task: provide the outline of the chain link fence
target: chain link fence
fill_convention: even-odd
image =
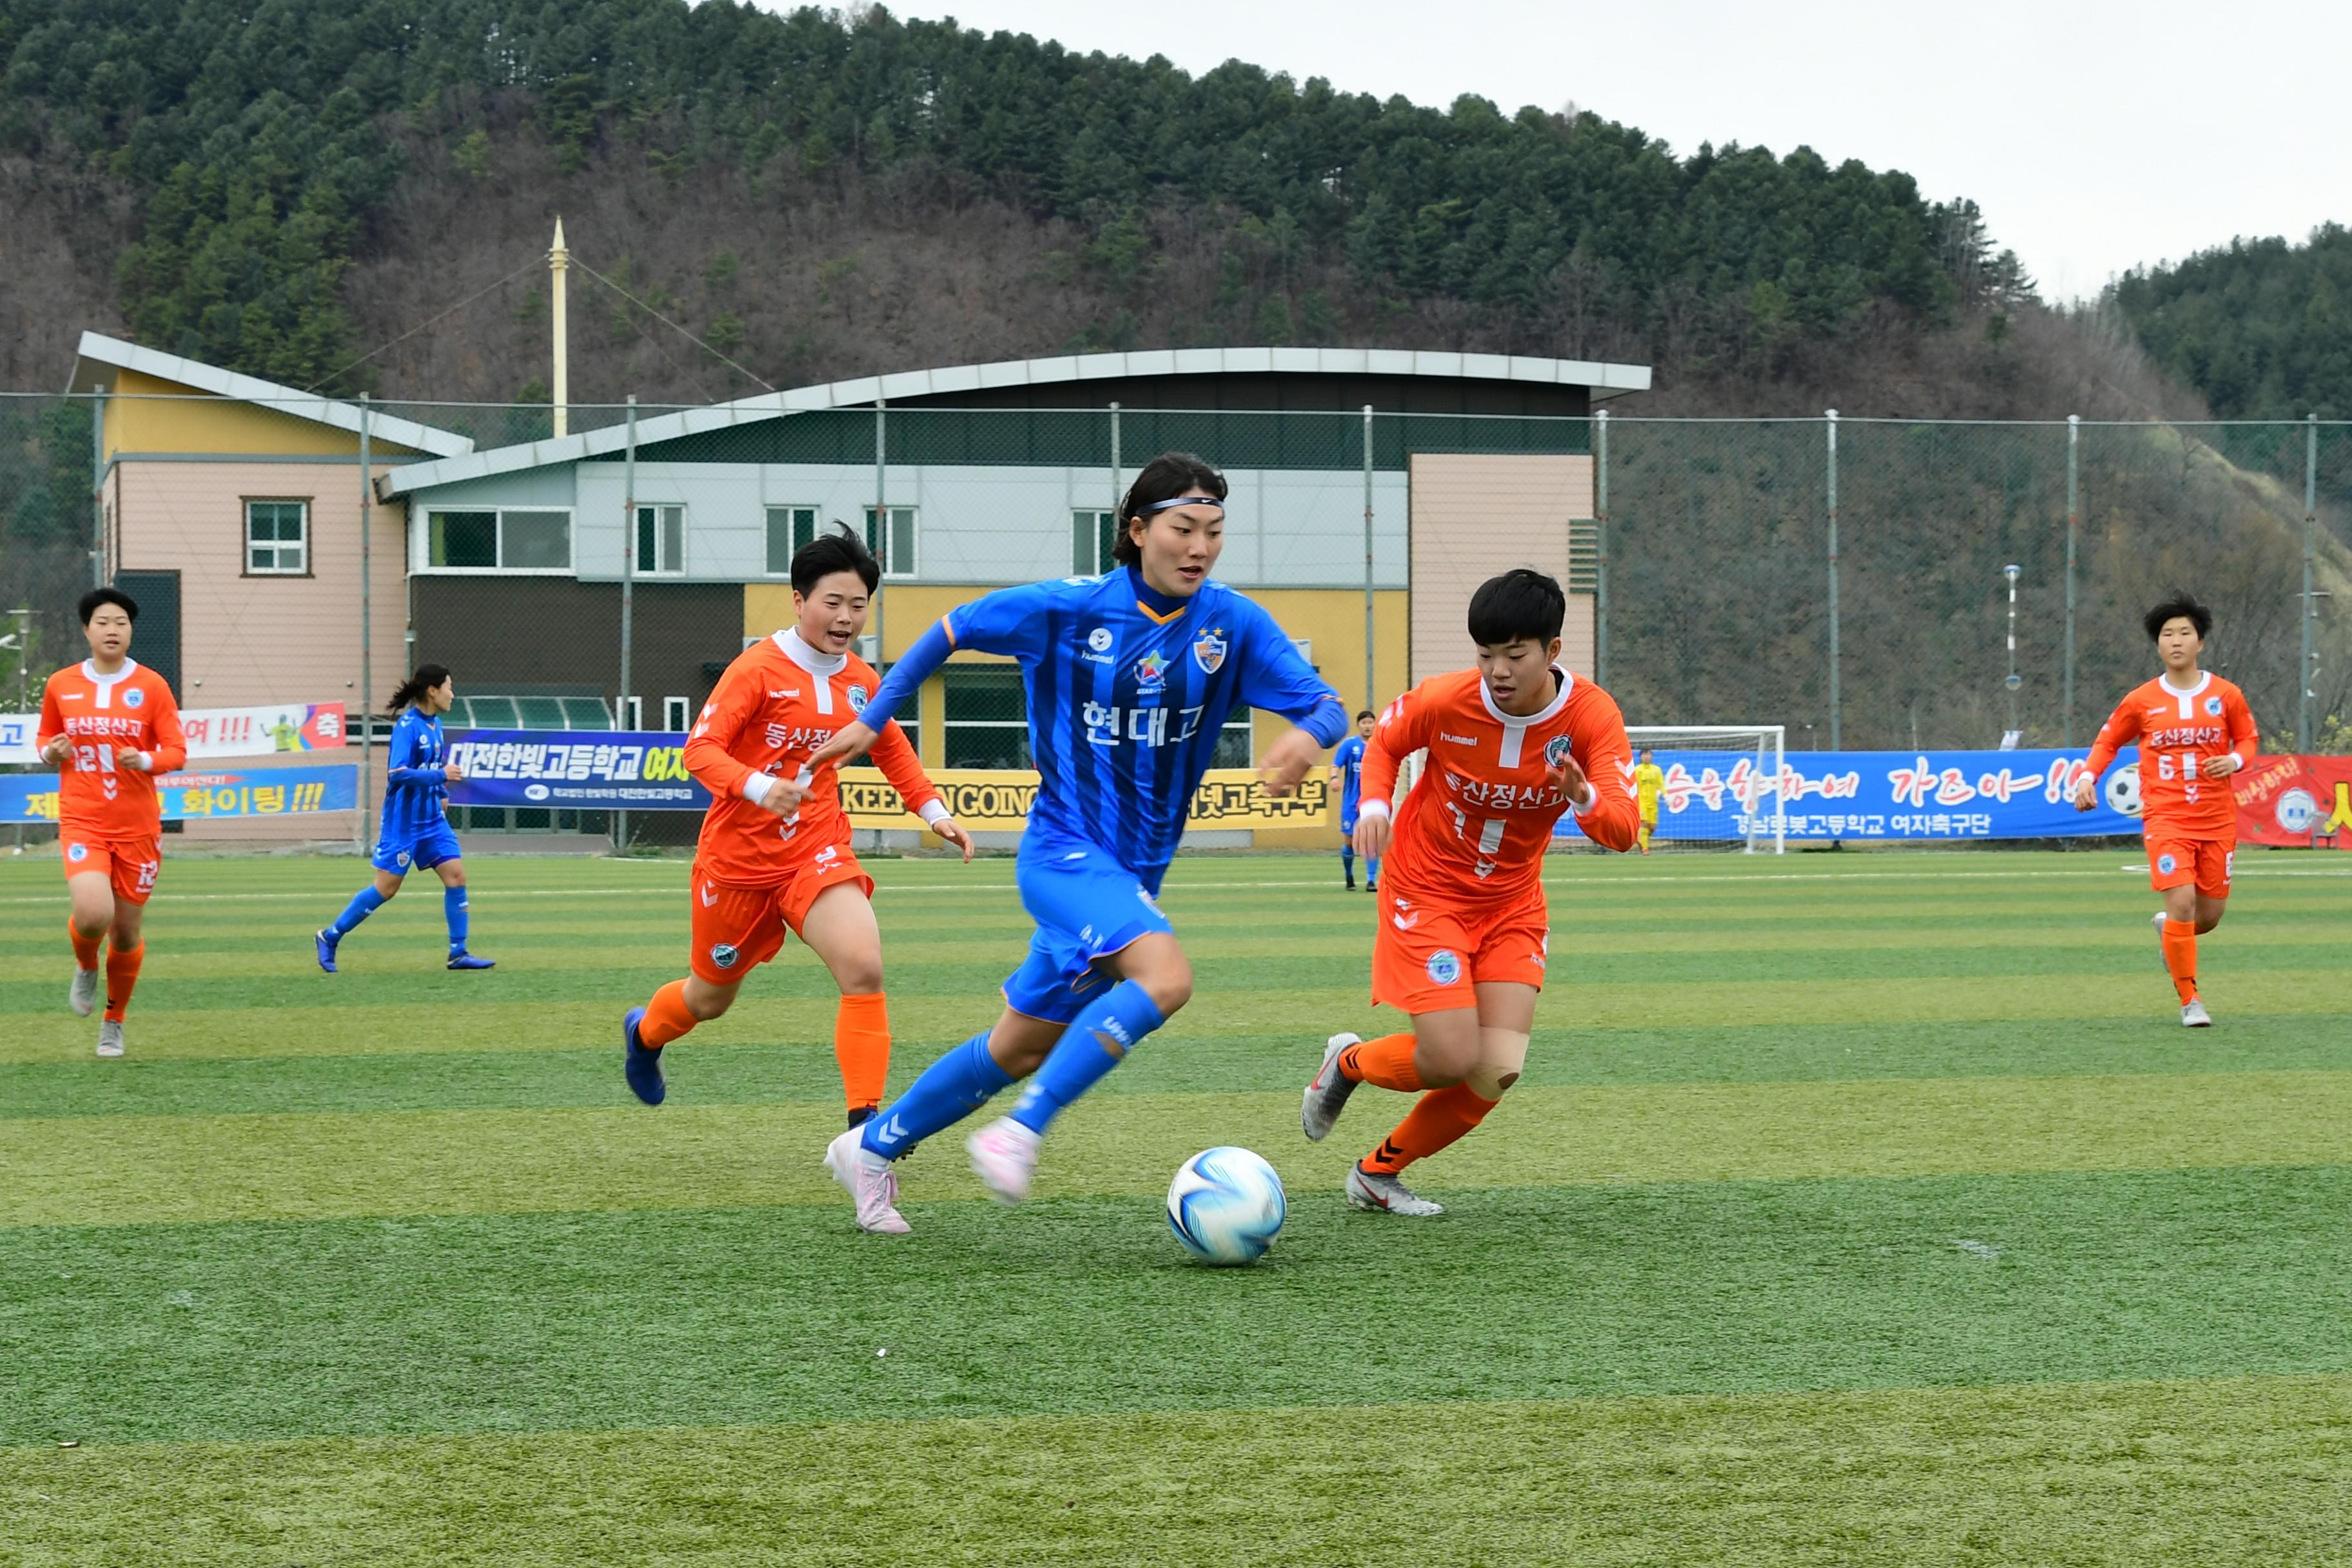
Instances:
[[[141,627],[140,653],[184,685],[184,706],[296,700],[375,706],[414,663],[448,663],[476,703],[457,718],[481,727],[682,728],[747,639],[788,620],[791,552],[835,523],[862,531],[887,567],[866,657],[883,664],[949,605],[994,584],[1106,569],[1114,500],[1150,456],[1184,448],[1213,460],[1234,479],[1222,576],[1265,599],[1343,694],[1375,707],[1404,682],[1402,595],[1439,522],[1414,515],[1416,458],[1578,458],[1569,540],[1537,539],[1517,514],[1448,511],[1441,526],[1567,562],[1597,674],[1635,724],[1781,723],[1792,751],[2087,744],[2116,697],[2152,668],[2138,616],[2170,586],[2195,590],[2218,615],[2208,662],[2246,689],[2271,746],[2343,752],[2352,696],[2352,424],[1918,423],[1872,419],[1675,420],[1266,410],[598,405],[565,411],[578,450],[553,443],[554,410],[538,405],[109,396],[0,395],[0,709],[37,703],[42,677],[83,651],[71,605],[89,583],[117,576],[172,602]],[[1006,667],[960,661],[903,716],[934,766],[1020,767],[1027,754],[1020,688]],[[516,810],[478,826],[593,832],[609,823]],[[1254,747],[1247,714],[1234,717],[1220,762],[1244,762]],[[377,489],[363,496],[357,459],[363,425]],[[451,469],[466,472],[419,489],[394,476]],[[636,823],[632,833],[676,837],[684,824]]]

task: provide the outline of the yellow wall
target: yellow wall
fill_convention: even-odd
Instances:
[[[190,387],[125,369],[118,372],[113,391],[105,405],[105,452],[110,458],[117,452],[223,453],[313,456],[356,456],[358,435],[265,405],[205,395]],[[372,438],[371,453],[391,456],[415,455],[413,448]]]

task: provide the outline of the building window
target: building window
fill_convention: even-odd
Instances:
[[[1095,575],[1108,572],[1114,566],[1115,511],[1080,509],[1073,512],[1074,574],[1084,576]]]
[[[307,543],[308,502],[300,500],[249,500],[246,502],[246,574],[308,574],[310,569]]]
[[[1238,706],[1232,712],[1220,731],[1210,765],[1218,768],[1248,768],[1254,765],[1254,735],[1251,709]]]
[[[766,509],[766,573],[773,576],[789,576],[792,556],[816,538],[818,511],[814,506],[771,506]]]
[[[636,509],[636,550],[635,571],[640,574],[677,574],[685,570],[685,510],[682,506],[642,505]]]
[[[917,542],[917,510],[914,507],[888,507],[888,527],[887,539],[877,526],[876,508],[865,508],[865,525],[868,547],[881,562],[886,577],[906,578],[916,575],[918,569]]]
[[[688,730],[691,710],[690,700],[682,696],[666,696],[663,700],[664,731],[670,733],[681,733]]]
[[[436,510],[427,514],[426,563],[429,570],[564,572],[572,568],[571,514],[565,510]]]
[[[1024,769],[1032,766],[1025,712],[1025,696],[1019,667],[1009,665],[950,666],[944,671],[943,760],[947,768]]]

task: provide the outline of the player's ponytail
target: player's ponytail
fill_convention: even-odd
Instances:
[[[1189,453],[1170,452],[1154,458],[1142,468],[1119,505],[1119,524],[1113,543],[1113,558],[1119,565],[1138,564],[1142,552],[1131,531],[1132,521],[1139,519],[1148,525],[1160,504],[1192,495],[1209,496],[1222,503],[1228,492],[1227,480],[1212,465]]]
[[[386,712],[395,715],[413,704],[426,692],[438,687],[449,679],[450,670],[437,664],[427,664],[420,667],[394,690],[386,705]]]

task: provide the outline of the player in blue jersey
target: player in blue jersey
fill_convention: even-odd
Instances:
[[[363,887],[332,924],[314,934],[314,950],[320,969],[336,973],[339,942],[398,892],[411,868],[434,869],[444,885],[448,942],[446,967],[456,972],[494,968],[494,961],[471,954],[467,949],[469,912],[462,851],[445,813],[446,784],[462,780],[462,770],[448,763],[439,717],[454,706],[454,680],[446,668],[427,663],[397,687],[387,707],[398,714],[388,749],[388,766],[379,841],[372,859],[376,874],[372,885]]]
[[[895,665],[861,716],[812,759],[812,765],[861,752],[903,701],[957,649],[1008,655],[1019,662],[1028,695],[1028,736],[1040,783],[1016,861],[1020,898],[1037,927],[1027,959],[1003,985],[1005,1007],[995,1024],[940,1058],[898,1100],[830,1145],[824,1163],[856,1199],[858,1224],[869,1232],[902,1232],[890,1163],[977,1109],[1009,1083],[1036,1074],[1009,1115],[973,1132],[965,1144],[976,1173],[1001,1201],[1025,1197],[1049,1122],[1191,998],[1192,970],[1155,897],[1183,830],[1189,805],[1228,715],[1242,707],[1266,709],[1297,724],[1268,748],[1260,771],[1269,793],[1286,795],[1346,730],[1346,709],[1263,608],[1210,576],[1223,544],[1224,479],[1198,458],[1169,453],[1145,467],[1123,501],[1113,572],[998,591],[952,610]]]
[[[1354,732],[1340,743],[1332,759],[1328,784],[1340,790],[1340,850],[1346,890],[1355,890],[1353,837],[1358,819],[1363,761],[1369,738],[1374,727],[1375,715],[1368,709],[1356,715]],[[1380,862],[1378,858],[1367,858],[1366,891],[1377,892]]]

